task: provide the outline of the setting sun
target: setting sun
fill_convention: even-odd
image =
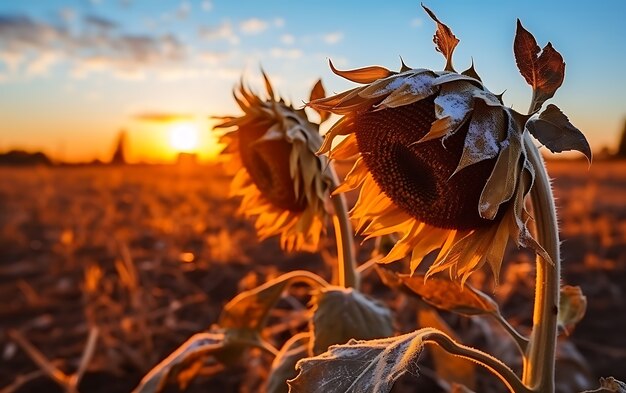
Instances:
[[[180,152],[189,152],[197,149],[199,142],[199,131],[197,125],[190,123],[180,123],[172,126],[169,132],[169,140],[171,147]]]

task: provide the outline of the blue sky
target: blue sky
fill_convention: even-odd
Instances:
[[[321,76],[328,92],[339,92],[354,85],[330,73],[326,60],[330,57],[338,68],[352,68],[377,64],[397,70],[401,56],[410,67],[441,69],[445,63],[432,44],[434,24],[415,1],[374,2],[364,1],[318,1],[312,2],[188,0],[72,0],[22,1],[0,0],[0,150],[19,147],[45,150],[68,159],[107,158],[117,130],[128,129],[136,158],[151,159],[150,148],[163,137],[163,129],[146,123],[147,114],[184,114],[200,120],[203,127],[208,127],[207,116],[238,113],[230,92],[243,73],[249,84],[261,90],[259,66],[263,66],[281,94],[298,104],[305,100],[314,81]],[[550,40],[567,62],[565,82],[552,102],[558,105],[589,138],[593,148],[616,143],[626,116],[624,93],[626,86],[626,22],[626,0],[612,0],[595,3],[561,1],[479,1],[434,0],[426,3],[461,40],[454,57],[457,69],[465,69],[472,60],[488,88],[496,93],[506,90],[505,102],[521,111],[526,110],[531,92],[516,69],[512,48],[516,17],[534,34],[541,47]]]

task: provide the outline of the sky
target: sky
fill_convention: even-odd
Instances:
[[[127,130],[130,160],[154,162],[173,160],[180,149],[170,138],[171,129],[188,122],[200,128],[199,146],[193,148],[205,159],[216,152],[210,116],[239,115],[231,90],[242,77],[254,91],[263,92],[260,67],[266,71],[279,94],[299,106],[308,99],[311,86],[321,77],[328,93],[343,91],[356,85],[329,72],[328,59],[343,70],[378,64],[398,71],[401,57],[409,67],[442,70],[446,62],[431,43],[435,26],[416,1],[337,1],[323,0],[302,2],[243,0],[0,0],[0,151],[11,149],[42,150],[58,160],[81,161],[110,158],[119,130]],[[464,70],[473,61],[487,88],[496,93],[504,92],[505,104],[525,113],[532,93],[517,70],[512,49],[517,17],[543,47],[549,40],[566,60],[566,78],[553,100],[587,136],[593,149],[616,145],[626,118],[626,0],[608,0],[595,3],[564,1],[495,1],[431,0],[426,3],[460,40],[453,60],[458,70]]]

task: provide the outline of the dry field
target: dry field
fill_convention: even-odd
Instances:
[[[238,293],[282,272],[297,269],[311,269],[330,279],[330,270],[320,256],[308,254],[282,255],[275,239],[258,243],[249,223],[235,215],[238,203],[227,199],[228,181],[217,166],[192,168],[164,167],[38,168],[20,169],[0,168],[0,392],[62,391],[46,374],[44,362],[70,375],[79,367],[85,346],[95,350],[78,390],[82,392],[129,392],[145,372],[195,332],[206,330],[217,318],[224,303]],[[558,201],[562,227],[564,282],[581,286],[589,301],[588,313],[569,338],[588,361],[591,378],[610,375],[626,380],[626,302],[626,162],[597,162],[588,170],[585,162],[552,162],[549,167]],[[533,265],[527,252],[511,252],[496,297],[503,303],[503,311],[522,327],[529,323]],[[218,364],[190,387],[189,391],[207,391],[207,386],[220,387],[222,392],[256,391],[264,376],[259,368],[243,364],[222,372]],[[374,273],[366,279],[364,289],[388,299],[393,309],[399,309],[398,298],[386,291]],[[397,326],[410,329],[416,317],[401,314]],[[249,365],[270,361],[254,351],[247,358]],[[364,261],[371,244],[365,243],[359,253]],[[86,345],[90,334],[98,339],[93,346]],[[302,322],[283,328],[297,330]]]

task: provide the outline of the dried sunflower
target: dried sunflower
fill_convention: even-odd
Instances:
[[[263,72],[268,98],[264,100],[246,88],[242,81],[233,94],[236,101],[245,114],[239,117],[226,117],[214,128],[221,129],[236,128],[221,135],[220,142],[226,145],[222,153],[226,160],[227,169],[235,174],[231,186],[231,195],[243,197],[239,211],[247,217],[256,216],[255,228],[261,240],[279,234],[281,247],[287,251],[313,251],[317,249],[321,233],[324,229],[327,215],[325,204],[329,187],[329,180],[323,172],[327,158],[316,156],[315,152],[321,147],[322,139],[318,132],[319,125],[309,121],[303,109],[297,110],[280,98],[276,98],[268,77]],[[319,80],[311,93],[312,99],[324,96],[323,88]],[[322,121],[328,116],[322,115]]]
[[[369,237],[400,233],[402,237],[380,262],[388,263],[409,255],[413,272],[427,254],[439,250],[428,275],[448,269],[451,275],[464,280],[485,263],[489,264],[497,281],[507,242],[510,238],[519,246],[531,247],[549,261],[549,256],[531,235],[526,225],[530,217],[524,206],[524,199],[533,183],[535,169],[527,158],[528,140],[524,135],[529,117],[503,105],[502,97],[491,92],[484,86],[473,66],[461,73],[455,72],[451,60],[453,51],[460,40],[426,8],[438,27],[434,39],[437,49],[447,58],[446,71],[408,68],[403,62],[399,73],[377,66],[348,71],[339,71],[330,63],[333,72],[351,81],[365,85],[333,96],[309,102],[311,107],[344,116],[329,131],[319,153],[327,153],[330,158],[355,161],[354,165],[341,186],[333,192],[339,193],[360,187],[360,195],[351,213],[357,231]],[[346,138],[332,148],[332,142],[338,135]],[[554,64],[565,67],[560,56]]]

